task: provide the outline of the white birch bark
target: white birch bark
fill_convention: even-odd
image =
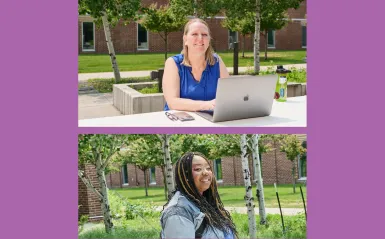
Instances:
[[[264,201],[264,197],[263,180],[262,178],[260,161],[258,143],[258,134],[254,134],[252,137],[252,154],[253,158],[254,176],[257,188],[256,191],[256,195],[258,200],[259,208],[260,224],[264,225],[266,222],[265,199]]]
[[[260,68],[260,63],[259,52],[260,46],[259,48],[260,40],[260,0],[256,0],[256,9],[255,24],[254,43],[254,72],[259,74]]]
[[[241,147],[241,151],[242,167],[244,181],[246,192],[245,198],[247,210],[249,227],[249,235],[250,239],[252,238],[256,238],[256,234],[257,232],[255,216],[254,208],[254,204],[252,194],[252,189],[250,177],[250,172],[248,163],[247,150],[247,146],[246,135],[242,133],[241,137],[241,141],[240,143]]]
[[[104,218],[105,229],[107,233],[111,233],[113,225],[111,215],[110,207],[109,203],[108,196],[106,181],[103,165],[102,158],[102,154],[99,154],[97,159],[96,162],[96,168],[98,181],[101,189],[100,193],[102,197],[101,201],[101,205]]]
[[[296,187],[295,172],[295,160],[293,160],[292,163],[292,179],[293,189],[293,193],[296,193]]]
[[[106,12],[103,12],[102,20],[105,34],[107,45],[111,61],[112,67],[114,72],[115,82],[116,83],[121,80],[120,76],[120,73],[116,59],[116,57],[111,36],[110,28],[108,19],[107,14]]]
[[[163,134],[165,135],[158,135],[158,136],[162,142],[162,146],[164,155],[164,161],[166,168],[166,182],[168,194],[168,199],[170,199],[172,191],[173,191],[175,187],[174,182],[174,177],[172,169],[172,163],[170,153],[170,148],[169,143],[171,135],[167,134]]]

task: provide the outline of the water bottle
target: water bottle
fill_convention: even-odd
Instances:
[[[278,76],[278,79],[276,87],[275,94],[274,98],[278,101],[281,102],[285,102],[287,99],[287,74],[291,72],[291,71],[284,68],[283,67],[282,65],[278,65],[277,68],[276,72]]]

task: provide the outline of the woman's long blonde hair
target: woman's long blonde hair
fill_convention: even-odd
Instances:
[[[189,20],[186,24],[184,28],[184,35],[187,35],[189,30],[189,26],[193,23],[195,22],[199,22],[203,24],[207,27],[209,34],[210,38],[208,50],[207,48],[205,55],[205,60],[208,61],[209,65],[213,65],[217,62],[216,61],[213,55],[214,53],[214,51],[211,44],[211,32],[207,23],[203,20],[198,18],[194,18],[194,19]],[[186,46],[184,40],[183,43],[183,49],[181,53],[185,56],[184,57],[182,64],[192,67],[191,66],[188,56],[188,47]]]

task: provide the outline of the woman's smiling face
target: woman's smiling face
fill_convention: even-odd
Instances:
[[[189,53],[191,52],[193,53],[204,54],[208,48],[210,43],[210,38],[209,31],[207,27],[207,26],[200,22],[194,22],[189,25],[187,34],[183,36],[184,42],[184,44],[188,47]]]
[[[211,167],[207,161],[203,158],[199,156],[195,155],[192,161],[192,174],[194,181],[194,183],[200,194],[201,194],[209,188],[212,182],[213,173],[212,172]]]

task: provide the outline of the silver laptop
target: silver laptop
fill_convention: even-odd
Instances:
[[[234,76],[219,79],[216,94],[216,103],[214,111],[201,111],[196,113],[204,118],[213,122],[217,122],[235,120],[267,116],[271,113],[274,97],[277,79],[277,75],[264,75],[262,76]]]

